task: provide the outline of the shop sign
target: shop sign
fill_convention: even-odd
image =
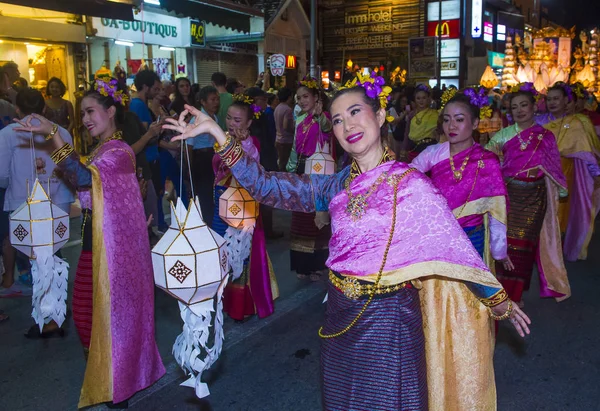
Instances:
[[[504,62],[505,54],[491,51],[488,50],[488,64],[493,68],[503,68],[504,66]]]
[[[242,54],[255,55],[258,53],[258,48],[257,44],[249,43],[209,43],[209,47],[214,50],[224,52],[229,52]]]
[[[459,75],[459,60],[458,56],[453,58],[441,58],[441,77],[455,77]]]
[[[432,78],[436,76],[437,70],[437,38],[433,37],[423,37],[421,38],[413,38],[409,39],[409,76],[411,79],[424,78]]]
[[[297,61],[297,60],[296,56],[290,55],[289,54],[286,58],[286,62],[285,67],[287,69],[296,69]]]
[[[453,19],[455,20],[437,21],[431,21],[427,23],[427,35],[437,37],[441,36],[443,38],[460,38],[460,19]]]
[[[206,33],[204,21],[190,20],[190,41],[191,46],[195,46],[204,47],[206,38],[205,33]]]
[[[493,26],[491,22],[485,22],[483,23],[484,29],[484,33],[483,37],[485,42],[493,42]]]
[[[134,21],[126,21],[115,19],[92,17],[92,22],[94,29],[96,29],[96,36],[101,37],[133,42],[159,45],[180,47],[184,45],[184,40],[182,34],[182,28],[181,19],[149,12],[134,15]]]
[[[275,54],[270,56],[269,63],[271,74],[274,76],[281,76],[284,74],[286,63],[286,57],[282,54]]]
[[[460,39],[445,39],[441,41],[441,58],[449,58],[456,57],[460,56]]]
[[[471,22],[471,34],[472,38],[480,38],[482,35],[482,28],[483,6],[483,0],[471,0],[472,17]]]
[[[429,2],[427,6],[427,21],[429,22],[443,20],[447,20],[460,19],[461,15],[460,10],[460,0],[448,0],[441,2],[442,12],[442,19],[439,18],[440,5],[440,1],[433,2]]]

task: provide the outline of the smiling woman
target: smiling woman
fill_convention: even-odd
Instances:
[[[336,174],[328,176],[267,172],[209,117],[190,107],[190,112],[198,117],[193,126],[185,122],[186,112],[163,127],[180,132],[177,140],[189,138],[199,133],[210,132],[220,144],[217,152],[240,184],[248,190],[254,199],[273,207],[300,212],[330,211],[332,235],[329,245],[327,310],[324,325],[319,332],[322,344],[323,405],[325,410],[426,410],[494,409],[496,404],[492,357],[493,352],[491,315],[499,319],[509,319],[522,337],[529,332],[527,316],[508,299],[504,290],[489,271],[455,219],[445,200],[424,175],[402,163],[391,160],[383,148],[379,132],[385,121],[386,96],[381,89],[373,99],[366,91],[378,80],[364,77],[356,86],[335,96],[331,106],[334,133],[338,141],[353,157],[352,164]],[[449,340],[452,335],[458,335],[461,341]]]

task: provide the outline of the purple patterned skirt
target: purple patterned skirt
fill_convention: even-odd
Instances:
[[[428,398],[423,328],[418,290],[408,286],[393,293],[374,299],[358,322],[346,334],[330,339],[323,339],[321,361],[323,381],[323,409],[328,410],[372,410],[417,410],[422,411],[428,409]],[[348,298],[329,282],[326,316],[323,332],[327,334],[338,332],[350,323],[363,307],[366,299],[353,300]]]

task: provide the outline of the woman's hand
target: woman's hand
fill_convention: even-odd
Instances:
[[[172,130],[178,132],[179,134],[171,139],[171,142],[185,140],[196,136],[205,133],[211,134],[217,141],[218,145],[223,145],[226,139],[225,135],[217,123],[210,117],[194,107],[189,105],[185,105],[185,110],[179,115],[178,119],[166,118],[165,120],[167,124],[161,126],[165,129]],[[190,113],[195,119],[194,124],[190,124],[185,121],[185,119]]]
[[[323,104],[321,100],[317,100],[317,101],[313,110],[313,116],[319,116],[322,114],[323,110]]]
[[[17,119],[13,120],[21,126],[19,127],[15,127],[14,130],[17,131],[22,131],[29,132],[46,136],[50,134],[53,130],[54,124],[44,117],[40,115],[36,114],[31,114],[27,120],[25,121]],[[33,119],[38,120],[40,124],[36,125],[32,124]]]
[[[513,271],[515,267],[514,266],[514,265],[508,255],[505,259],[501,260],[499,260],[503,265],[504,269],[507,271]]]
[[[234,129],[234,138],[239,142],[246,140],[249,136],[249,130],[247,129],[238,128]]]
[[[512,302],[512,312],[509,318],[509,320],[520,336],[523,337],[527,334],[527,336],[530,332],[528,325],[530,325],[531,321],[527,315],[521,310],[515,302]],[[508,306],[508,300],[506,300],[500,304],[496,306],[491,308],[494,315],[500,316],[506,313]]]

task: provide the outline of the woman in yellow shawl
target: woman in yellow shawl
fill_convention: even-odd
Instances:
[[[427,85],[421,84],[416,87],[414,98],[416,109],[409,116],[401,152],[401,156],[411,162],[427,147],[437,143],[436,137],[437,133],[438,119],[439,116],[437,110],[430,108],[431,102],[431,90]]]

